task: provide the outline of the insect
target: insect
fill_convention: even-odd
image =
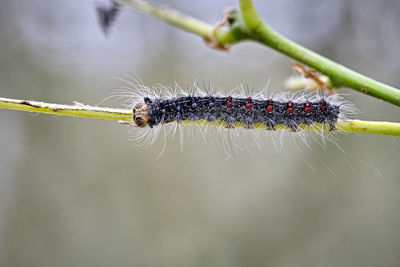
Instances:
[[[346,120],[355,110],[353,105],[338,95],[321,94],[307,91],[298,91],[294,93],[280,93],[268,94],[264,90],[257,93],[248,93],[242,85],[227,93],[209,87],[201,89],[196,83],[184,89],[177,85],[171,87],[159,86],[149,87],[145,85],[138,79],[130,77],[124,81],[129,86],[122,86],[118,95],[124,97],[126,105],[133,110],[132,121],[128,123],[132,128],[133,139],[140,144],[151,144],[161,137],[165,144],[169,138],[179,133],[183,145],[183,136],[188,133],[198,133],[207,144],[209,140],[221,142],[224,147],[239,147],[239,149],[245,149],[260,145],[261,141],[265,136],[267,141],[279,147],[287,135],[297,146],[298,138],[308,145],[311,136],[324,146],[326,138],[336,143],[334,137],[337,123],[342,120]]]
[[[287,127],[293,131],[297,131],[301,125],[310,125],[316,123],[328,125],[331,130],[335,130],[335,125],[339,118],[340,108],[338,104],[330,102],[326,98],[322,97],[317,100],[313,99],[296,100],[283,101],[270,98],[266,99],[254,99],[250,97],[245,98],[232,96],[220,97],[209,94],[204,96],[188,95],[179,97],[167,98],[159,98],[151,99],[148,97],[143,98],[143,103],[137,103],[133,109],[133,120],[138,127],[151,127],[172,122],[195,121],[203,120],[207,122],[220,122],[224,126],[229,128],[242,127],[249,129],[258,128],[254,125],[261,124],[268,130],[275,130],[276,125],[282,125]]]

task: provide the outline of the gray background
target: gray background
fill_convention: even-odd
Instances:
[[[392,137],[369,135],[341,134],[336,137],[346,153],[329,143],[324,151],[317,143],[311,142],[312,149],[299,150],[288,142],[280,152],[270,144],[262,144],[251,153],[239,153],[227,162],[220,146],[205,146],[199,135],[185,139],[184,152],[180,152],[179,139],[169,141],[164,156],[155,160],[162,148],[162,141],[148,147],[138,147],[129,140],[129,129],[112,121],[29,114],[24,112],[0,110],[0,266],[379,266],[400,266],[400,210],[399,139]],[[136,73],[147,85],[182,83],[190,83],[197,79],[228,90],[242,83],[262,88],[271,78],[269,89],[281,91],[283,81],[294,72],[288,66],[292,60],[258,44],[249,42],[235,46],[229,54],[207,48],[199,37],[184,32],[157,20],[125,9],[114,25],[108,38],[103,35],[97,23],[94,1],[0,0],[0,96],[69,104],[75,100],[95,106],[122,84],[112,77],[121,77],[125,73]],[[399,87],[400,23],[400,2],[396,1],[260,0],[254,3],[270,25],[285,35],[318,52],[371,77]],[[342,89],[360,110],[360,119],[400,121],[398,107],[362,95],[354,91]],[[237,5],[236,1],[176,1],[163,1],[163,3],[213,24],[224,7]],[[109,100],[102,105],[119,106],[118,102]]]

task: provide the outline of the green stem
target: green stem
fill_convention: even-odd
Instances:
[[[0,108],[25,111],[31,112],[52,114],[66,116],[82,117],[123,121],[132,122],[132,110],[128,109],[120,109],[100,107],[96,107],[80,104],[78,103],[74,105],[65,105],[49,103],[34,101],[0,98]],[[346,132],[388,135],[400,137],[400,123],[353,120],[351,121],[341,121],[336,124],[337,130],[339,132]],[[212,126],[219,125],[218,123],[210,122],[202,122],[201,125],[208,125]],[[265,126],[259,124],[259,126],[255,125],[255,128],[265,129]],[[184,124],[198,124],[198,122],[193,122],[185,121]],[[277,127],[277,130],[282,130],[288,128],[282,127]],[[309,127],[304,127],[304,130],[313,130]]]
[[[374,134],[389,135],[393,136],[400,137],[400,123],[386,122],[369,121],[355,120],[349,121],[341,121],[336,124],[336,126],[339,132],[344,132],[365,133]]]
[[[331,78],[334,87],[349,87],[364,93],[389,102],[396,105],[400,106],[400,90],[372,79],[347,68],[295,43],[279,34],[268,26],[259,16],[251,0],[239,0],[242,18],[245,27],[254,40],[256,40],[266,45],[323,73]]]
[[[246,39],[257,41],[282,53],[329,76],[334,87],[349,87],[361,92],[389,102],[396,105],[400,106],[400,90],[367,77],[322,56],[284,37],[273,30],[264,22],[258,14],[251,0],[239,0],[240,8],[240,14],[235,15],[236,22],[232,24],[229,30],[216,29],[215,36],[217,42],[222,45],[227,45],[236,43]],[[192,17],[181,14],[174,10],[153,4],[143,0],[115,0],[117,3],[129,6],[134,9],[156,17],[170,24],[207,39],[213,34],[213,26]]]
[[[190,16],[182,14],[175,10],[169,8],[154,4],[148,2],[143,0],[115,0],[115,2],[120,4],[128,6],[134,9],[143,13],[151,15],[160,19],[172,25],[197,35],[201,36],[205,39],[209,40],[214,28],[213,26]],[[233,32],[219,29],[215,31],[215,37],[217,42],[221,44],[231,44],[239,41],[245,38],[238,35]]]

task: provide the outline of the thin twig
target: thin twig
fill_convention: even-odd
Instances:
[[[120,109],[100,107],[95,107],[78,103],[74,105],[65,105],[26,100],[21,100],[4,98],[0,98],[0,108],[25,111],[31,112],[52,114],[66,116],[84,117],[91,118],[114,120],[122,121],[132,125],[132,110],[128,109]],[[400,123],[353,120],[351,121],[341,121],[336,124],[337,132],[364,133],[388,135],[400,137]],[[212,126],[221,125],[221,123],[203,121],[201,125],[207,125]],[[254,128],[263,129],[266,127],[255,123]],[[185,121],[184,124],[198,124],[198,122]],[[303,130],[312,130],[312,127],[304,127]],[[282,127],[275,127],[279,130],[283,130],[288,128]],[[325,130],[329,131],[329,127]]]
[[[32,112],[53,114],[58,115],[81,117],[115,120],[132,120],[132,110],[109,108],[100,107],[96,107],[85,105],[78,103],[74,105],[65,105],[49,103],[27,100],[23,100],[4,98],[0,98],[0,108]]]
[[[214,29],[214,26],[197,19],[190,16],[185,15],[173,9],[151,3],[147,1],[141,0],[115,0],[115,2],[119,4],[128,6],[132,8],[137,11],[156,17],[172,25],[202,37],[206,40],[211,41],[209,36],[214,36],[216,40],[219,44],[228,45],[235,43],[246,38],[246,36],[237,32],[233,31],[229,31],[221,29]]]

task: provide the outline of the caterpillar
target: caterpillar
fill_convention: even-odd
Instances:
[[[162,124],[174,122],[206,120],[204,121],[211,122],[219,121],[229,128],[233,128],[238,124],[245,125],[245,128],[252,129],[256,123],[262,124],[269,130],[275,130],[275,125],[282,125],[288,127],[293,131],[297,131],[300,125],[310,125],[314,123],[327,124],[331,130],[335,130],[335,125],[339,118],[339,105],[327,102],[327,99],[323,97],[316,101],[308,99],[304,101],[281,101],[270,98],[264,100],[256,99],[249,97],[245,98],[228,96],[224,97],[217,97],[210,94],[203,96],[189,95],[164,99],[160,98],[151,99],[144,96],[143,103],[137,103],[133,109],[133,120],[138,127],[152,127]]]
[[[253,139],[257,141],[263,132],[279,133],[281,136],[285,134],[295,137],[299,137],[307,143],[307,135],[312,134],[335,141],[332,135],[336,130],[337,121],[345,120],[356,111],[354,106],[340,96],[306,91],[298,91],[294,93],[277,93],[268,95],[264,90],[254,94],[248,92],[241,86],[226,94],[210,88],[202,90],[196,83],[184,90],[176,84],[172,87],[159,86],[149,87],[138,80],[129,76],[129,80],[122,80],[129,85],[121,88],[120,95],[129,95],[126,102],[133,112],[131,124],[134,128],[134,139],[146,144],[154,142],[163,130],[165,140],[167,135],[164,130],[169,127],[175,134],[177,127],[198,129],[202,132],[206,132],[213,128],[217,128],[219,133],[227,133],[231,141],[222,141],[228,143],[240,144],[238,146],[247,146],[240,135],[245,131],[246,141],[251,134]]]

